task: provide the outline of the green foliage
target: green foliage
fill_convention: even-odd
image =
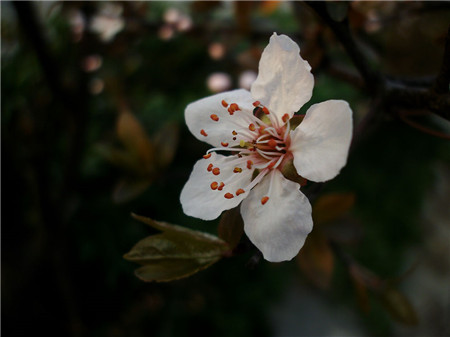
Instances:
[[[146,238],[138,242],[124,257],[127,260],[139,263],[144,266],[136,270],[136,276],[145,281],[161,281],[165,282],[187,277],[197,272],[210,266],[219,260],[229,248],[225,242],[216,237],[205,233],[166,223],[153,221],[149,218],[133,215],[134,218],[141,221],[162,232],[161,234],[153,235]]]

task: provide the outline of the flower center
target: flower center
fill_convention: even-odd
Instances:
[[[223,195],[227,199],[231,199],[241,194],[248,192],[268,174],[273,170],[280,168],[283,162],[292,156],[289,150],[291,140],[290,137],[290,128],[289,115],[285,114],[282,119],[283,123],[281,126],[276,118],[271,114],[268,108],[264,106],[258,101],[253,103],[254,108],[252,113],[249,111],[242,111],[238,104],[234,103],[228,104],[224,99],[221,103],[231,117],[229,118],[240,118],[240,124],[236,123],[237,129],[230,130],[232,138],[235,143],[239,142],[239,145],[228,147],[229,143],[225,140],[221,142],[222,147],[210,149],[204,157],[205,159],[209,159],[212,151],[230,151],[237,154],[237,158],[229,164],[234,166],[233,173],[239,174],[244,170],[257,170],[258,174],[254,178],[247,186],[238,188],[234,193],[227,192]],[[224,181],[214,181],[211,185],[211,189],[220,191],[233,179],[233,175]],[[211,163],[206,170],[220,178],[220,168],[215,166]],[[220,122],[220,117],[215,114],[210,114],[211,121]],[[271,198],[267,195],[261,199],[261,204],[265,205]],[[207,137],[208,135],[203,128],[200,132],[203,136]],[[248,123],[246,127],[242,127],[242,120]],[[271,188],[269,188],[268,194],[270,194]]]

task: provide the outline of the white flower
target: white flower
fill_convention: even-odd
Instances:
[[[285,178],[281,172],[283,165],[292,161],[299,175],[311,181],[321,182],[334,178],[346,163],[352,132],[352,112],[347,102],[339,100],[331,100],[310,106],[301,124],[294,130],[290,131],[290,118],[311,98],[314,81],[309,64],[301,58],[298,45],[287,36],[274,33],[260,60],[258,77],[251,87],[251,92],[242,89],[222,93],[199,100],[188,105],[185,111],[185,118],[188,127],[195,137],[214,146],[204,157],[196,163],[188,181],[182,190],[180,198],[184,212],[188,215],[207,220],[215,219],[225,210],[233,208],[242,202],[241,209],[246,234],[252,242],[263,254],[266,260],[274,262],[289,260],[296,256],[312,228],[311,207],[309,201],[300,191],[300,185]],[[228,151],[233,155],[225,156],[215,152]]]

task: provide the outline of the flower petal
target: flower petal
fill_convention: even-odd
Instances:
[[[241,212],[244,222],[244,230],[251,241],[263,254],[265,259],[272,262],[277,262],[289,260],[296,256],[303,245],[307,235],[312,229],[311,205],[308,200],[299,190],[300,185],[284,178],[278,170],[274,170],[255,186],[249,195],[243,202],[241,208]],[[267,195],[271,183],[272,185],[269,199],[263,206],[261,201],[263,197]]]
[[[303,121],[291,134],[291,150],[294,156],[294,165],[299,175],[309,180],[317,182],[321,182],[329,180],[335,177],[346,163],[352,134],[352,110],[347,102],[340,100],[329,100],[327,101],[313,105],[309,108]]]
[[[259,73],[257,78],[251,88],[252,95],[255,100],[259,100],[262,104],[267,106],[272,113],[274,113],[280,125],[284,124],[282,120],[283,115],[287,113],[290,117],[304,105],[311,97],[314,84],[314,78],[310,71],[311,69],[309,63],[301,58],[299,46],[286,35],[277,35],[275,32],[271,37],[268,45],[264,50],[259,63]]]
[[[253,107],[253,99],[249,91],[243,89],[239,89],[207,97],[189,104],[185,110],[185,118],[187,126],[193,135],[198,139],[206,142],[216,147],[221,147],[222,142],[230,144],[228,146],[238,145],[241,138],[234,140],[232,132],[240,128],[247,129],[249,123],[247,118],[252,115]],[[222,106],[222,101],[226,102],[230,105],[235,102],[241,110],[234,112],[232,116],[227,110],[229,108]],[[212,115],[217,116],[218,120],[212,119]]]
[[[241,159],[236,156],[223,156],[212,152],[210,158],[197,161],[189,178],[181,193],[180,200],[185,214],[205,220],[211,220],[216,218],[220,215],[222,211],[236,207],[244,198],[248,196],[248,191],[242,194],[236,195],[236,191],[247,186],[250,183],[253,171],[246,168],[244,163],[239,165],[236,161]],[[222,181],[225,185],[223,188],[217,187],[213,190],[211,185],[215,181],[219,186]],[[242,168],[242,172],[238,173],[232,172],[236,166]],[[228,199],[224,196],[228,193],[233,194],[232,198]],[[214,168],[219,168],[220,173],[214,171]],[[208,170],[210,163],[213,166]]]

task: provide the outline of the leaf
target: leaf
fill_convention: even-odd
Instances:
[[[154,146],[156,150],[156,162],[159,168],[164,168],[169,165],[172,161],[174,157],[177,147],[179,139],[179,129],[177,125],[172,123],[168,123],[163,127],[154,135],[153,140]]]
[[[123,110],[118,117],[116,125],[116,131],[118,136],[128,151],[137,155],[143,166],[143,171],[148,171],[152,168],[154,160],[154,147],[141,124],[132,113],[126,110]]]
[[[321,197],[314,203],[312,212],[315,225],[324,223],[336,220],[348,213],[353,206],[355,202],[355,197],[353,193],[337,193],[335,194],[327,194]]]
[[[229,246],[222,240],[212,235],[183,227],[162,222],[158,222],[151,219],[133,214],[134,218],[149,225],[154,228],[161,231],[162,233],[150,236],[138,242],[123,258],[144,265],[135,271],[137,277],[145,281],[152,281],[165,282],[187,277],[199,271],[208,267],[219,260],[223,256],[225,252],[229,251]]]
[[[152,182],[150,179],[142,179],[132,180],[126,179],[118,182],[114,189],[113,196],[113,201],[118,204],[123,203],[130,201],[138,196],[144,192]]]
[[[228,243],[230,249],[234,249],[240,241],[241,238],[244,232],[244,223],[240,213],[240,209],[239,206],[232,209],[225,211],[221,217],[220,222],[218,228],[218,233],[219,237]]]
[[[396,289],[388,286],[381,294],[381,299],[384,306],[395,320],[401,323],[408,325],[417,325],[419,321],[417,314],[414,308],[406,296]]]
[[[334,267],[334,254],[329,244],[324,236],[315,229],[308,237],[297,258],[298,264],[304,274],[313,284],[322,289],[328,289],[331,283]]]

